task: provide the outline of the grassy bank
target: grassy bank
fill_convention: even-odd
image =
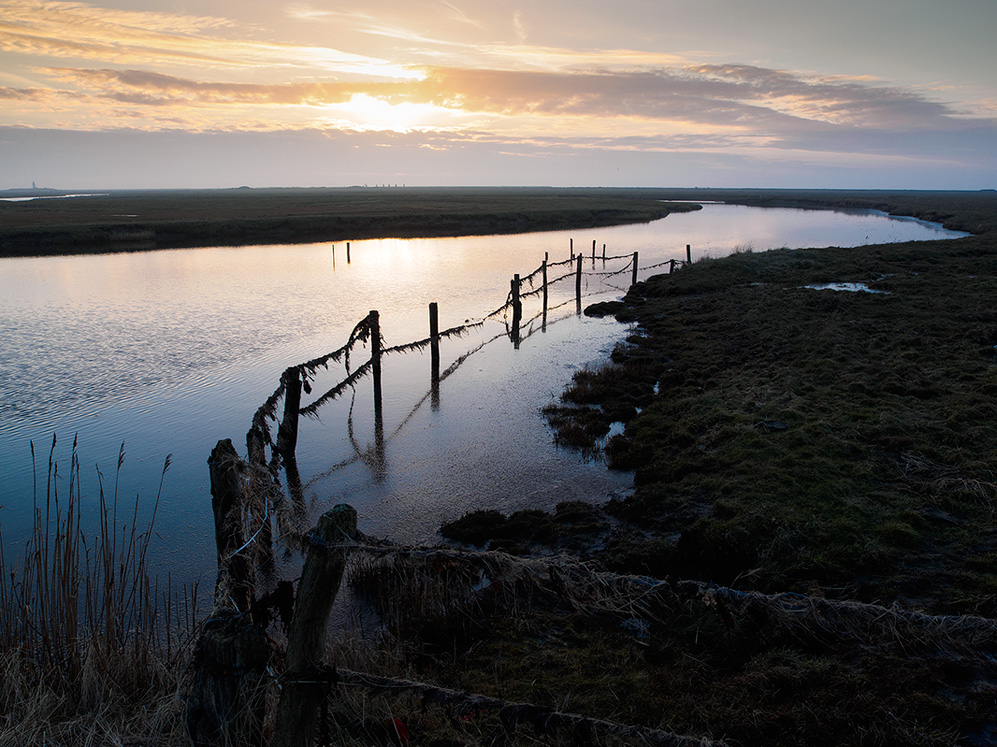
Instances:
[[[513,233],[645,222],[660,218],[673,211],[695,209],[690,205],[665,206],[653,196],[628,191],[474,188],[435,188],[251,189],[224,190],[122,191],[93,196],[13,202],[0,201],[0,256],[129,251],[174,247],[290,243],[375,238],[444,236]]]
[[[702,260],[678,272],[639,283],[613,311],[636,327],[605,369],[583,371],[550,415],[562,443],[595,450],[617,421],[626,427],[604,446],[609,466],[635,470],[634,495],[594,508],[564,504],[555,514],[471,515],[443,529],[455,539],[526,554],[565,551],[623,577],[691,580],[708,585],[670,605],[622,605],[596,615],[560,600],[520,618],[495,613],[456,668],[461,676],[536,698],[565,699],[569,707],[743,745],[931,744],[992,744],[996,701],[997,531],[994,527],[997,459],[997,315],[992,300],[997,292],[997,194],[973,193],[960,213],[958,197],[907,199],[910,214],[943,217],[949,225],[983,227],[981,235],[958,240],[847,249],[786,250]],[[899,611],[929,614],[915,628],[855,631],[846,618],[862,602],[886,620]],[[941,634],[946,620],[971,620],[990,631],[985,637]],[[817,289],[829,283],[855,283],[874,292]],[[747,591],[773,607],[753,610],[741,605]],[[836,613],[817,615],[813,609],[826,602]],[[711,583],[725,590],[718,596],[701,591]]]

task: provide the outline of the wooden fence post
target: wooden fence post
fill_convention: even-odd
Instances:
[[[602,259],[604,263],[606,260],[606,244],[604,243],[602,247]]]
[[[246,552],[237,553],[245,543],[242,512],[245,500],[244,466],[229,438],[218,442],[208,459],[219,573],[215,588],[214,609],[196,645],[193,664],[194,679],[185,704],[185,720],[188,734],[196,747],[224,747],[235,744],[263,747],[263,689],[261,683],[269,655],[269,646],[264,632],[244,614],[250,607],[255,594],[254,572]]]
[[[691,263],[691,245],[686,245],[686,247],[687,263]]]
[[[542,327],[545,332],[546,326],[548,306],[548,278],[547,255],[545,252],[545,258],[541,266],[542,272]]]
[[[582,257],[579,253],[576,266],[576,280],[575,284],[576,288],[576,304],[580,314],[581,296],[582,264]]]
[[[522,313],[522,305],[520,297],[520,274],[515,274],[511,282],[512,309],[513,313],[512,326],[513,343],[518,347],[520,339],[520,328]]]
[[[381,358],[381,339],[379,321],[379,312],[375,310],[370,310],[368,318],[370,331],[374,405],[375,456],[377,460],[376,476],[380,481],[384,476],[384,460],[385,452],[384,447],[382,395]]]
[[[675,259],[671,259],[670,261],[669,259],[669,274],[671,274],[674,272],[676,261]]]
[[[350,242],[346,242],[346,248],[347,264],[350,264],[351,260],[350,255]]]
[[[596,254],[596,244],[597,244],[596,240],[593,240],[592,245],[592,257],[593,267],[595,266]]]
[[[573,238],[569,238],[570,257],[573,261],[574,258],[573,243]]]
[[[632,278],[631,285],[635,285],[637,283],[638,273],[638,252],[634,251],[632,263],[633,264],[632,271]]]
[[[322,666],[328,617],[341,582],[346,560],[346,550],[339,544],[345,539],[353,539],[357,526],[357,513],[350,505],[340,504],[323,514],[313,535],[297,592],[295,606],[289,634],[285,664],[285,680],[279,703],[274,734],[274,747],[309,747],[313,744],[319,708],[328,691],[328,674]]]
[[[434,411],[439,410],[440,360],[439,335],[438,304],[435,302],[430,302],[429,308],[430,347],[431,353],[431,406]]]
[[[296,446],[302,384],[300,370],[296,367],[289,367],[282,373],[282,383],[284,387],[284,415],[278,429],[277,447],[285,461],[294,460]]]

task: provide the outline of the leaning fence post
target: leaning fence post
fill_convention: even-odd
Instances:
[[[311,543],[296,594],[296,601],[288,639],[285,667],[285,680],[277,712],[274,736],[274,747],[305,747],[313,744],[319,706],[327,694],[330,681],[329,674],[322,666],[328,617],[341,582],[346,560],[346,552],[340,543],[345,539],[352,539],[356,532],[357,516],[355,509],[346,504],[339,504],[321,516],[315,531],[309,539]]]
[[[282,383],[284,387],[284,412],[283,419],[278,429],[277,447],[285,461],[294,460],[298,430],[298,425],[302,384],[301,377],[301,371],[296,367],[289,367],[282,373]]]
[[[632,276],[631,285],[635,285],[637,283],[638,273],[638,252],[635,251],[633,255],[632,265]]]

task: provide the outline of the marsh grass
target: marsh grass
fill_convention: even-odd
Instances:
[[[53,438],[42,496],[36,471],[33,501],[33,527],[19,558],[9,558],[0,535],[0,695],[0,745],[52,744],[121,744],[133,739],[145,744],[180,744],[181,686],[196,629],[197,586],[176,590],[168,577],[164,589],[150,573],[148,554],[155,516],[170,458],[165,461],[151,518],[144,529],[139,527],[139,498],[125,508],[117,492],[125,451],[120,452],[110,496],[106,494],[101,473],[95,532],[90,537],[80,484],[80,464],[75,440],[68,469],[68,493],[61,488],[65,481],[54,458],[55,442]]]

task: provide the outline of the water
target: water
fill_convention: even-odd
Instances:
[[[86,503],[96,504],[98,464],[110,489],[121,442],[126,450],[118,496],[130,504],[140,492],[146,513],[153,502],[166,454],[173,454],[157,519],[156,561],[184,580],[215,572],[206,458],[219,438],[231,438],[241,452],[252,414],[274,389],[284,368],[340,347],[357,322],[376,307],[388,347],[428,336],[427,303],[439,302],[441,329],[479,318],[504,303],[512,273],[529,274],[548,251],[552,262],[568,258],[570,238],[576,250],[590,257],[593,240],[611,256],[639,252],[641,267],[684,257],[687,243],[695,255],[721,255],[736,249],[869,244],[956,236],[929,224],[872,213],[846,213],[707,205],[703,210],[642,225],[509,236],[353,241],[348,265],[345,243],[173,250],[140,253],[0,260],[0,476],[0,521],[9,553],[29,528],[34,474],[29,443],[34,440],[42,497],[48,448],[55,433],[65,492],[71,439],[78,433]],[[443,383],[438,409],[429,398],[429,351],[386,357],[384,367],[386,458],[383,471],[363,460],[373,439],[370,382],[302,424],[297,455],[312,515],[344,500],[357,507],[363,531],[407,542],[433,541],[440,523],[475,508],[549,508],[563,500],[599,500],[629,488],[632,479],[555,446],[538,409],[554,400],[578,367],[603,361],[626,330],[614,321],[575,316],[571,280],[552,290],[551,303],[570,302],[550,318],[563,317],[524,340],[517,351],[503,336],[476,352]],[[499,317],[465,337],[442,343],[442,368],[506,329]],[[586,302],[619,296],[629,281],[629,270],[602,287],[594,275],[585,278]],[[315,396],[344,376],[341,367],[316,380]],[[585,260],[585,272],[603,271],[602,263]],[[539,310],[535,299],[523,311],[527,319]],[[570,268],[551,268],[551,278]]]

